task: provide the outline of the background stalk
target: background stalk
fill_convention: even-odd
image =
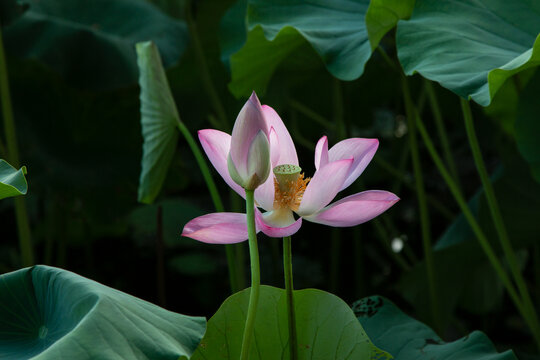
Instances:
[[[488,259],[498,275],[519,312],[532,331],[534,337],[538,347],[540,350],[540,337],[536,330],[535,326],[531,322],[526,309],[517,293],[515,288],[483,232],[469,208],[463,196],[460,192],[452,177],[444,165],[431,140],[420,118],[417,116],[416,121],[418,129],[431,156],[441,175],[449,188],[480,244]]]
[[[7,152],[6,157],[9,163],[16,168],[20,167],[16,130],[13,113],[10,92],[7,66],[3,43],[2,31],[0,27],[0,96],[1,100],[6,144],[6,149],[2,152]],[[26,267],[34,265],[34,252],[32,242],[25,197],[18,196],[14,198],[16,220],[17,226],[22,266]]]
[[[540,349],[540,326],[534,305],[519,267],[517,259],[508,235],[492,185],[484,163],[477,137],[475,132],[471,109],[467,100],[461,98],[461,105],[463,113],[467,135],[477,170],[479,174],[490,211],[502,248],[524,305],[531,323],[534,327],[533,332],[537,338],[538,345]]]
[[[259,257],[255,225],[254,206],[254,190],[245,190],[246,194],[246,211],[249,243],[251,270],[251,286],[247,317],[243,335],[240,360],[245,360],[249,359],[249,351],[254,328],[255,320],[260,288],[260,272]]]
[[[293,280],[292,263],[292,255],[291,236],[283,237],[283,256],[284,268],[285,284],[287,300],[288,319],[289,331],[289,340],[290,360],[298,360],[298,351],[295,312]]]
[[[177,125],[180,131],[186,140],[196,160],[205,181],[215,207],[217,212],[225,212],[224,206],[207,164],[198,146],[190,132],[182,121],[178,121]],[[237,275],[239,271],[237,260],[236,262],[235,250],[232,245],[225,245],[232,294],[240,290],[238,282],[239,275]]]
[[[429,216],[426,197],[418,146],[416,135],[415,117],[418,115],[412,101],[406,77],[402,74],[402,87],[406,110],[410,149],[415,181],[417,197],[420,214],[421,233],[424,253],[426,264],[428,285],[430,297],[430,307],[433,325],[436,331],[440,333],[442,331],[440,319],[440,314],[436,281],[435,269],[432,251]]]

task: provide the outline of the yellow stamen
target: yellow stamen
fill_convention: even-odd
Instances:
[[[274,178],[275,191],[274,202],[274,210],[286,208],[296,211],[298,210],[308,183],[311,178],[304,178],[304,174],[300,173],[295,180],[283,180],[279,182],[278,177]]]

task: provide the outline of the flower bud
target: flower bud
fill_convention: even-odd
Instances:
[[[227,161],[229,173],[233,181],[247,190],[253,190],[266,181],[269,175],[271,167],[270,158],[270,150],[268,129],[260,103],[254,92],[240,112],[234,125],[231,140],[231,146]]]

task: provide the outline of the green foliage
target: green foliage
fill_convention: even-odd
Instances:
[[[530,0],[519,0],[510,2],[503,0],[492,0],[481,2],[457,2],[433,0],[417,0],[410,21],[399,21],[396,40],[399,59],[406,74],[410,75],[416,72],[429,79],[437,82],[464,98],[471,98],[481,105],[487,106],[507,78],[521,71],[540,64],[540,2]]]
[[[26,10],[27,6],[26,4],[21,4],[20,0],[5,0],[0,3],[0,27],[9,25],[13,21],[22,15],[22,13]]]
[[[415,0],[371,0],[365,19],[368,35],[372,50],[376,48],[384,35],[390,30],[395,27],[398,21],[402,19],[408,19],[413,11]]]
[[[140,96],[141,108],[141,126],[144,140],[142,166],[138,194],[138,201],[151,204],[159,193],[175,151],[178,138],[178,132],[176,128],[180,119],[169,86],[161,60],[159,52],[155,44],[151,42],[137,43],[138,64],[140,71],[139,83],[141,90]]]
[[[393,358],[388,354],[373,345],[350,309],[342,300],[331,294],[316,289],[308,289],[294,291],[298,344],[299,359],[375,359],[382,360]],[[267,286],[261,286],[261,292],[256,315],[253,341],[251,346],[249,359],[289,359],[288,342],[288,329],[285,290]],[[245,318],[249,299],[250,289],[246,289],[228,298],[208,323],[208,330],[192,359],[239,359]]]
[[[533,176],[536,181],[540,182],[540,147],[539,143],[540,125],[538,114],[540,114],[540,104],[539,100],[540,88],[540,73],[538,70],[530,81],[528,86],[524,89],[524,93],[519,101],[517,117],[515,124],[516,140],[520,151],[522,155],[530,165]]]
[[[111,359],[146,359],[150,360],[165,359],[188,359],[199,343],[205,331],[205,318],[189,317],[171,312],[139,299],[64,270],[45,266],[35,266],[0,276],[0,357],[7,360],[34,359],[39,360],[76,359],[80,360],[104,358]]]
[[[54,0],[45,1],[35,0],[28,0],[30,7],[24,14],[5,29],[6,50],[12,55],[27,58],[38,59],[58,72],[72,85],[79,88],[118,88],[135,82],[137,78],[137,70],[134,46],[137,42],[149,40],[156,42],[163,55],[166,67],[176,63],[183,52],[187,41],[187,31],[184,23],[166,16],[148,2],[140,0],[96,0],[92,1],[74,0],[70,1]]]
[[[302,1],[276,1],[258,0],[248,2],[247,15],[247,23],[250,31],[245,45],[230,58],[232,77],[230,88],[233,94],[238,97],[249,94],[253,89],[263,93],[273,73],[278,65],[308,43],[320,57],[330,72],[341,80],[354,80],[362,74],[366,63],[370,57],[371,51],[364,19],[368,6],[368,0],[344,0],[338,1],[322,0],[309,3]]]
[[[21,169],[17,170],[4,160],[0,158],[0,199],[21,195],[25,195],[27,192],[27,183],[24,175],[26,175],[26,167],[22,167]]]
[[[372,296],[358,301],[353,305],[353,309],[357,315],[360,322],[372,340],[374,344],[385,349],[394,356],[396,360],[418,360],[428,359],[447,360],[451,359],[470,360],[484,359],[489,360],[517,360],[516,356],[509,350],[499,354],[486,335],[479,331],[475,331],[465,337],[452,342],[444,342],[432,329],[418,321],[409,317],[387,299],[377,296]]]

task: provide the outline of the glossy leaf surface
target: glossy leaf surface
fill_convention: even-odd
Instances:
[[[298,351],[299,359],[372,359],[385,360],[393,357],[374,346],[356,319],[349,306],[334,295],[314,289],[294,291],[298,339]],[[288,328],[285,290],[262,285],[249,359],[290,359],[288,344]],[[250,291],[246,289],[228,298],[208,323],[208,331],[192,359],[238,359],[240,354],[242,338]]]
[[[139,82],[141,90],[140,96],[141,108],[141,119],[142,133],[144,139],[142,165],[138,193],[138,201],[145,203],[152,203],[160,190],[166,175],[175,150],[178,138],[177,124],[180,120],[161,60],[159,52],[155,44],[151,42],[137,43],[138,66],[140,71]]]
[[[39,265],[5,274],[0,276],[0,358],[7,360],[33,359],[38,360],[89,359],[153,359],[187,359],[198,345],[205,331],[205,319],[185,316],[168,311],[152,304],[62,269]]]
[[[417,0],[410,21],[399,21],[396,39],[399,59],[406,74],[410,75],[416,72],[429,79],[435,81],[464,98],[471,98],[481,105],[487,106],[507,78],[523,70],[540,64],[540,2],[532,0],[506,1],[502,0],[464,1],[438,0]]]
[[[475,331],[465,337],[452,342],[443,342],[433,330],[424,324],[408,316],[387,299],[377,296],[372,296],[358,301],[353,305],[353,309],[358,316],[358,319],[376,346],[387,349],[387,351],[393,354],[396,360],[426,360],[430,359],[445,360],[455,359],[468,360],[482,359],[487,360],[518,360],[511,350],[498,353],[493,345],[486,335],[479,331]]]
[[[18,170],[14,168],[8,163],[4,160],[0,158],[0,199],[21,195],[25,195],[27,192],[27,183],[24,175],[26,174],[26,168],[24,167]]]

